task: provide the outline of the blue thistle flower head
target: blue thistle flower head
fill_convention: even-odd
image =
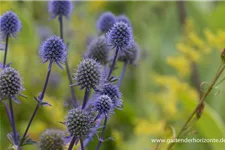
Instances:
[[[116,18],[113,13],[109,12],[106,12],[102,14],[99,18],[97,22],[97,28],[100,32],[105,33],[109,31],[113,26],[116,21]]]
[[[20,31],[22,27],[21,21],[20,21],[18,17],[15,13],[11,11],[7,11],[7,12],[3,14],[0,18],[0,33],[3,37],[4,38],[8,35],[10,37],[16,37],[17,35]]]
[[[66,61],[67,57],[67,47],[65,43],[64,43],[62,39],[56,36],[53,36],[47,39],[47,40],[43,42],[39,49],[39,55],[42,60],[43,64],[44,63],[48,61],[55,62],[58,66],[62,68],[60,64],[62,64]]]
[[[100,113],[101,114],[106,114],[106,115],[110,113],[111,112],[113,107],[113,103],[111,99],[108,95],[100,95],[94,102],[93,104],[94,110]]]
[[[119,15],[121,16],[117,16],[116,21],[119,22],[121,22],[119,21],[126,23],[129,27],[133,27],[131,25],[131,23],[129,19],[126,15]]]
[[[88,58],[86,59],[85,59],[79,64],[77,69],[76,72],[73,77],[78,82],[74,85],[76,85],[80,86],[81,89],[86,88],[89,90],[90,88],[96,89],[101,80],[101,73],[100,69],[101,67],[99,63],[93,59]]]
[[[79,108],[76,108],[69,111],[68,114],[66,118],[65,125],[66,125],[69,132],[71,136],[82,137],[88,134],[94,126],[94,125],[89,114],[84,110]]]
[[[5,67],[0,73],[0,100],[7,98],[10,98],[16,102],[19,103],[19,101],[17,99],[17,95],[20,95],[20,92],[24,90],[24,87],[23,87],[20,75],[16,70],[11,67]]]
[[[69,19],[72,13],[74,7],[73,6],[72,2],[69,0],[51,0],[50,2],[49,0],[48,6],[48,10],[50,14],[53,19],[57,17],[58,16],[64,16],[68,19]]]
[[[90,44],[88,45],[87,54],[86,54],[88,58],[90,58],[94,59],[104,65],[105,64],[108,62],[108,57],[109,51],[107,45],[106,40],[104,36],[100,36],[100,37],[95,38],[97,39],[92,40]]]
[[[111,30],[106,34],[107,41],[108,45],[112,47],[113,48],[119,48],[121,50],[125,50],[130,47],[133,42],[133,36],[132,29],[125,23],[120,21],[120,22],[115,23]]]
[[[140,56],[140,49],[139,45],[135,42],[133,43],[132,44],[130,48],[129,48],[125,51],[120,51],[118,59],[118,61],[120,61],[130,64],[135,65],[137,62]]]
[[[38,143],[38,149],[41,150],[64,150],[65,146],[64,140],[65,134],[63,131],[51,129],[48,129],[46,130],[42,133],[40,137],[40,141]]]
[[[107,95],[112,101],[113,107],[117,108],[119,109],[122,105],[122,99],[121,101],[122,95],[120,91],[118,86],[112,83],[105,83],[102,87],[102,88],[99,92],[100,95]]]

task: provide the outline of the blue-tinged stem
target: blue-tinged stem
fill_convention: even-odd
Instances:
[[[68,150],[72,150],[76,140],[76,139],[75,135],[72,139],[70,144]]]
[[[69,82],[69,85],[72,85],[73,84],[72,81],[71,73],[69,67],[67,58],[65,63],[66,67],[66,70]],[[78,104],[76,99],[75,92],[73,86],[70,86],[71,95],[72,97],[73,103],[75,107],[78,107]],[[59,16],[60,31],[60,35],[61,39],[63,39],[64,41],[63,32],[63,16]]]
[[[113,71],[114,67],[116,63],[117,57],[120,49],[117,47],[116,50],[113,60],[113,62],[110,68],[109,75],[108,73],[107,80],[110,78]]]
[[[106,129],[107,121],[108,119],[106,115],[105,116],[104,125],[101,136],[99,140],[99,142],[97,146],[96,150],[99,150],[104,140],[104,134]]]
[[[43,89],[41,94],[38,98],[39,101],[42,101],[44,97],[47,87],[51,72],[52,67],[52,63],[54,62],[50,61],[48,69],[48,71],[44,85]],[[25,138],[27,134],[33,120],[40,106],[38,103],[31,117],[27,127],[22,138],[23,139]],[[24,143],[20,143],[20,147],[22,144]]]
[[[80,138],[80,140],[81,150],[85,150],[85,149],[82,138]]]
[[[125,73],[127,66],[127,62],[124,62],[122,71],[118,82],[118,87],[120,87],[122,83]]]
[[[7,57],[8,47],[9,35],[6,35],[6,39],[5,48],[4,55],[3,68],[5,68],[6,64]]]
[[[84,99],[83,102],[82,109],[84,109],[88,101],[89,93],[90,95],[90,90],[86,88],[85,91]]]
[[[10,111],[6,103],[4,101],[3,104],[7,114],[7,116],[10,122],[10,125],[12,125],[12,121]]]
[[[17,134],[15,122],[14,118],[14,114],[12,100],[10,97],[9,102],[10,109],[11,115],[11,119],[13,134],[14,140],[16,145],[18,145],[18,139],[17,136],[18,138]]]

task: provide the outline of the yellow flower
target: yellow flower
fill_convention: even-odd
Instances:
[[[178,43],[177,46],[178,51],[182,52],[185,56],[194,62],[198,62],[200,57],[199,52],[198,52],[193,48],[189,45],[182,43]]]
[[[146,135],[157,136],[164,133],[166,124],[164,120],[163,120],[156,122],[152,122],[148,120],[142,119],[138,119],[136,122],[137,126],[136,124],[135,131],[134,130],[135,134],[136,135],[141,135],[145,136]]]
[[[189,76],[190,74],[191,69],[190,67],[190,63],[188,59],[184,56],[180,55],[181,56],[171,56],[167,57],[167,59],[166,60],[168,65],[169,65],[178,71],[179,76],[184,77]]]

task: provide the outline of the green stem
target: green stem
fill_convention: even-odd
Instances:
[[[223,72],[225,68],[225,64],[224,63],[221,69],[219,69],[219,70],[214,78],[211,83],[209,87],[200,100],[199,103],[191,114],[188,118],[180,131],[176,137],[176,139],[180,138],[180,137],[187,127],[190,122],[193,118],[197,111],[198,111],[199,107],[201,107],[207,97],[212,90],[214,85],[215,85],[216,82],[219,78]],[[167,150],[170,150],[175,144],[174,142],[172,143],[168,146]]]

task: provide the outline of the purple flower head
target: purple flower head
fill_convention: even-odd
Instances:
[[[118,22],[116,23],[115,23],[111,30],[107,33],[106,38],[107,36],[107,42],[109,46],[112,46],[112,48],[119,48],[121,50],[125,50],[130,47],[133,42],[133,35],[132,30],[126,23],[122,22]]]
[[[90,132],[93,127],[93,123],[89,114],[84,110],[77,108],[75,109],[70,110],[66,118],[66,125],[69,132],[71,136],[82,137],[86,135]]]
[[[113,107],[118,108],[120,108],[122,105],[122,100],[121,102],[122,95],[120,91],[118,86],[112,83],[105,83],[102,88],[102,90],[98,93],[101,95],[107,95],[112,100],[113,106]]]
[[[137,62],[140,56],[140,48],[137,43],[133,42],[135,43],[132,43],[131,47],[126,50],[127,51],[120,51],[119,55],[118,60],[129,64],[134,64],[134,66]]]
[[[71,1],[69,0],[51,0],[50,2],[49,0],[48,6],[48,10],[52,18],[56,18],[58,16],[64,16],[68,19],[69,19],[72,13],[73,9],[73,5]]]
[[[102,95],[100,96],[95,100],[93,104],[94,108],[94,110],[100,113],[101,114],[108,114],[112,111],[113,105],[111,98],[107,95]]]
[[[85,59],[79,64],[75,74],[74,75],[74,79],[78,82],[74,85],[76,85],[80,86],[81,89],[85,88],[89,89],[93,88],[94,90],[100,82],[101,78],[100,64],[96,61],[93,59],[88,59],[90,58],[86,59]]]
[[[95,38],[97,39],[92,40],[90,44],[88,45],[87,54],[86,54],[88,58],[90,58],[94,59],[104,65],[105,64],[108,62],[108,57],[109,51],[107,45],[106,40],[104,36],[100,36],[100,37]]]
[[[117,22],[121,22],[119,21],[126,23],[129,27],[133,27],[131,25],[131,23],[129,19],[126,15],[121,15],[117,17],[116,20]]]
[[[17,99],[17,95],[20,95],[20,92],[24,90],[24,88],[22,84],[20,74],[14,69],[10,67],[5,67],[0,73],[0,100],[7,98],[10,98],[16,102],[19,103],[19,101]]]
[[[58,66],[62,68],[60,64],[62,64],[66,61],[67,57],[67,47],[65,43],[64,43],[62,39],[56,36],[53,36],[44,41],[40,47],[39,51],[39,55],[42,60],[43,63],[50,61],[55,62]]]
[[[3,37],[4,39],[7,35],[11,37],[13,37],[11,36],[16,37],[18,33],[18,31],[19,33],[22,27],[21,21],[20,21],[18,17],[14,12],[10,11],[9,11],[5,13],[0,17],[0,33]]]
[[[62,150],[66,147],[65,146],[64,140],[65,134],[63,131],[51,129],[48,129],[46,130],[42,133],[40,137],[40,141],[38,143],[38,149],[41,150]]]
[[[109,31],[113,26],[116,21],[116,17],[110,12],[106,12],[102,14],[99,18],[97,22],[97,28],[100,32],[105,33]]]

